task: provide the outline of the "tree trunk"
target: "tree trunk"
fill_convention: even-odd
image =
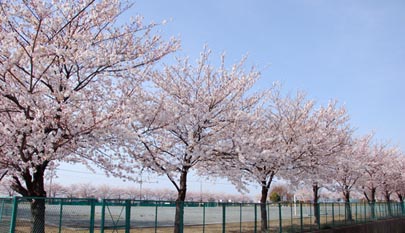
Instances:
[[[397,193],[398,198],[401,204],[402,202],[403,204],[403,195],[401,193]]]
[[[44,186],[44,176],[48,161],[45,161],[44,163],[35,167],[35,172],[31,173],[28,168],[22,173],[22,178],[25,183],[25,187],[21,184],[19,178],[15,176],[13,177],[14,181],[12,185],[13,189],[24,197],[32,197],[30,205],[31,215],[31,233],[45,233],[45,204],[46,192]]]
[[[31,197],[35,197],[38,199],[34,199],[31,203],[31,211],[32,219],[31,221],[32,225],[31,229],[31,233],[45,233],[45,204],[46,192],[44,186],[44,178],[45,168],[41,167],[41,169],[37,169],[36,173],[34,173],[34,180],[32,190],[33,191]]]
[[[187,169],[183,169],[181,173],[180,180],[180,184],[178,192],[178,196],[176,200],[176,205],[174,233],[181,233],[183,232],[184,222],[183,223],[184,217],[184,202],[186,197],[187,185],[187,177],[188,171]]]
[[[385,195],[384,195],[385,197],[388,209],[388,215],[391,216],[392,216],[392,210],[390,196],[392,195],[388,192],[390,191],[385,191]]]
[[[320,210],[318,201],[319,197],[318,193],[319,189],[319,188],[318,184],[313,184],[313,195],[314,193],[313,199],[314,217],[315,218],[314,223],[320,226]]]
[[[402,216],[404,216],[405,214],[405,210],[403,196],[401,193],[397,192],[397,195],[400,202]]]
[[[352,212],[350,202],[350,190],[347,190],[347,188],[344,192],[345,203],[346,219],[346,220],[350,222],[351,221],[353,221],[352,214]]]
[[[33,199],[31,203],[31,233],[45,233],[45,199],[43,198],[39,198],[37,199]]]
[[[372,196],[370,197],[372,198],[371,201],[371,213],[373,220],[375,217],[375,212],[376,196],[376,188],[372,188],[371,193]]]
[[[262,182],[262,186],[260,203],[261,221],[261,232],[263,233],[268,232],[267,214],[267,210],[266,208],[268,193],[269,189],[265,182],[266,181]]]
[[[368,203],[370,206],[371,218],[375,219],[375,196],[376,188],[372,187],[374,188],[371,188],[371,196],[370,198],[368,197],[366,192],[364,192],[365,197],[366,196]]]

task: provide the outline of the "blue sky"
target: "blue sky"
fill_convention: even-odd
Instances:
[[[237,61],[244,55],[249,54],[249,64],[257,66],[263,72],[259,86],[270,86],[273,81],[280,81],[287,92],[305,91],[309,97],[322,104],[332,99],[336,99],[347,107],[357,134],[361,135],[374,130],[378,140],[390,140],[405,150],[405,127],[402,119],[405,119],[405,92],[401,89],[405,87],[405,8],[405,1],[388,1],[366,0],[362,1],[342,0],[329,1],[323,0],[291,0],[275,1],[263,0],[257,1],[229,0],[181,1],[145,0],[136,2],[130,13],[143,15],[146,21],[160,22],[165,19],[169,20],[168,24],[160,28],[166,36],[178,36],[182,41],[182,49],[178,54],[196,58],[205,43],[213,50],[213,61],[222,51],[226,53],[230,64]]]
[[[229,64],[236,62],[244,55],[249,54],[248,64],[257,66],[262,72],[262,80],[257,84],[261,87],[269,86],[275,81],[281,81],[286,92],[304,91],[319,103],[323,104],[335,98],[349,110],[352,125],[357,129],[356,134],[361,135],[375,130],[377,140],[390,140],[394,144],[398,144],[405,152],[405,103],[405,44],[405,1],[355,0],[285,0],[273,1],[211,0],[197,1],[175,0],[168,1],[160,0],[139,0],[125,16],[139,14],[144,16],[146,22],[168,20],[168,24],[159,28],[166,37],[177,36],[182,40],[182,49],[177,55],[186,55],[195,60],[206,43],[213,51],[212,61],[217,60],[222,52],[226,53]],[[232,186],[222,184],[218,191],[227,190],[233,192]],[[76,182],[89,182],[90,176],[86,174],[80,180],[80,174]],[[190,183],[190,188],[199,190],[199,182]],[[118,182],[112,178],[106,179],[104,183]],[[94,179],[102,183],[99,174]],[[60,170],[60,177],[64,176]],[[163,183],[164,178],[158,180]]]

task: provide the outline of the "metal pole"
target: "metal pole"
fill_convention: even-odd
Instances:
[[[402,214],[403,217],[405,214],[405,204],[402,200],[401,204],[401,208]]]
[[[15,195],[12,200],[13,200],[12,212],[11,219],[10,229],[10,233],[14,233],[15,232],[16,222],[17,213],[18,203],[18,199]]]
[[[364,203],[364,222],[366,222],[366,203]]]
[[[316,206],[317,210],[317,214],[316,218],[317,216],[317,221],[318,229],[321,229],[320,224],[321,221],[320,208],[321,210],[320,205],[322,204],[318,203],[317,204]]]
[[[200,201],[202,202],[203,201],[202,192],[202,180],[200,180]]]
[[[2,199],[2,205],[0,213],[0,223],[2,219],[3,212],[5,212],[4,208],[5,204],[5,199]]]
[[[335,225],[335,221],[334,210],[334,203],[332,203],[332,227],[336,226]]]
[[[239,226],[240,229],[240,233],[242,232],[242,203],[240,203],[240,225],[239,223],[240,227]]]
[[[205,204],[207,203],[203,203],[203,233],[205,233]]]
[[[267,215],[268,229],[270,229],[270,204],[267,203]]]
[[[254,232],[256,233],[257,231],[257,205],[255,202],[254,207]]]
[[[130,200],[126,200],[125,203],[125,209],[126,213],[125,220],[125,233],[130,233],[131,225],[131,202]]]
[[[338,216],[339,220],[341,220],[341,216],[340,207],[340,202],[338,205]]]
[[[94,220],[95,216],[95,204],[96,200],[95,199],[91,199],[91,203],[90,218],[90,227],[89,231],[90,233],[94,233],[94,222],[95,218]]]
[[[278,207],[279,211],[279,232],[282,233],[282,218],[281,207],[281,203],[279,203],[278,205],[279,209]]]
[[[158,205],[155,201],[155,227],[154,225],[155,229],[155,233],[157,233],[157,227],[158,213]]]
[[[300,229],[302,233],[303,231],[303,215],[302,202],[300,202]]]
[[[139,200],[142,200],[142,188],[143,178],[142,177],[143,167],[140,172],[140,181],[139,185],[140,183],[139,196]]]
[[[313,205],[312,207],[311,203],[308,204],[310,208],[309,207],[310,213],[310,221],[309,226],[310,224],[310,230],[312,230],[312,222],[313,224],[312,219],[312,209]]]
[[[222,233],[225,233],[226,227],[226,207],[225,203],[223,203],[222,208]]]
[[[291,216],[290,215],[291,218],[291,228],[294,233],[293,217],[293,205],[291,202],[290,207],[291,212],[290,210]]]
[[[62,224],[63,208],[63,199],[60,199],[60,205],[59,220],[59,233],[61,233],[62,228]]]
[[[105,211],[106,201],[104,198],[102,201],[101,216],[100,231],[100,233],[104,233],[105,223]]]

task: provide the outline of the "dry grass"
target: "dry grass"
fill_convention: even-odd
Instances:
[[[201,225],[197,226],[184,226],[184,232],[187,233],[201,232],[212,233],[221,233],[223,229],[222,224],[209,224],[204,226]],[[242,222],[242,224],[238,223],[227,223],[225,227],[226,232],[233,233],[241,232],[252,233],[254,232],[255,226],[254,222]],[[295,218],[291,219],[286,219],[282,221],[283,232],[300,232],[301,228],[301,222],[299,218]],[[132,233],[169,233],[173,232],[173,227],[159,227],[156,229],[151,227],[149,228],[133,228],[129,231]],[[344,224],[344,216],[335,216],[334,220],[333,222],[331,216],[323,216],[321,219],[321,226],[324,228],[328,228],[334,225],[340,225]],[[302,227],[304,231],[316,230],[317,228],[313,218],[307,217],[303,219],[303,225]],[[88,233],[89,229],[82,229],[62,228],[61,233]],[[29,233],[30,231],[29,223],[27,222],[26,224],[17,226],[15,233]],[[273,220],[268,222],[269,224],[270,232],[279,232],[279,220]],[[46,227],[45,233],[59,233],[59,227],[47,226]],[[104,233],[124,233],[125,229],[105,229]],[[260,230],[260,222],[256,222],[256,228],[259,233]],[[100,232],[100,229],[95,229],[95,232]]]
[[[198,226],[185,226],[184,233],[204,232],[211,233],[222,233],[222,224],[210,224],[212,225]],[[173,227],[160,227],[155,230],[155,228],[133,228],[129,231],[132,233],[173,233]],[[75,229],[63,228],[60,232],[67,233],[87,233],[90,231],[87,229]],[[226,224],[226,232],[240,232],[240,227],[239,223],[235,224]],[[242,232],[254,232],[254,223],[243,223],[242,228],[241,227]],[[30,226],[21,226],[16,228],[16,233],[30,233]],[[57,227],[53,227],[47,226],[45,232],[48,233],[59,233],[59,229]],[[104,232],[107,233],[123,233],[126,231],[123,229],[105,229]],[[100,232],[100,229],[95,229],[95,232]],[[258,229],[261,227],[258,225]]]

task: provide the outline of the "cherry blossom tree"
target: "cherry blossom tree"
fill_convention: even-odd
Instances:
[[[89,148],[98,146],[106,142],[102,140],[107,137],[109,128],[120,116],[125,99],[138,88],[145,69],[151,64],[177,49],[179,43],[175,40],[166,42],[158,35],[154,35],[153,29],[155,24],[143,25],[141,16],[118,26],[117,18],[132,5],[122,4],[117,0],[52,1],[40,0],[27,1],[17,0],[5,0],[0,2],[0,141],[1,148],[0,164],[8,169],[7,175],[13,178],[13,189],[24,196],[45,197],[44,180],[44,173],[51,161],[65,161],[85,163],[93,158],[91,153],[85,153]],[[45,207],[43,199],[36,199],[31,206],[33,225],[32,231],[39,233],[44,232],[44,215]]]
[[[0,181],[4,179],[3,178],[7,175],[8,171],[7,169],[0,169]]]
[[[352,214],[350,202],[351,194],[352,190],[355,188],[358,181],[361,177],[363,175],[361,171],[366,154],[370,145],[370,141],[373,135],[367,135],[367,136],[352,139],[345,147],[343,151],[336,156],[335,159],[334,166],[330,166],[330,170],[329,170],[327,175],[333,177],[333,181],[330,186],[335,186],[342,194],[345,202],[345,206],[346,214],[347,221],[352,221]]]
[[[400,201],[402,213],[405,214],[404,198],[405,192],[405,175],[403,171],[405,170],[405,157],[403,152],[400,152],[400,154],[397,158],[396,163],[394,163],[392,168],[390,169],[393,169],[398,172],[399,172],[400,175],[396,181],[395,179],[394,187],[394,191],[397,196],[399,203]]]
[[[0,165],[0,181],[2,181],[6,176],[8,172],[8,164],[9,164],[6,160],[5,162],[1,162]],[[0,146],[0,156],[5,153],[3,150],[2,146]]]
[[[404,170],[398,170],[396,169],[401,162],[401,155],[399,149],[395,147],[391,147],[386,149],[387,154],[383,159],[381,168],[380,173],[379,180],[381,188],[381,192],[385,200],[388,205],[388,215],[392,215],[391,199],[391,195],[395,192],[397,184],[401,181],[401,177]]]
[[[363,162],[362,171],[363,175],[359,181],[359,185],[363,191],[363,193],[369,204],[371,209],[371,215],[373,219],[375,216],[375,209],[376,197],[378,189],[381,189],[382,184],[381,179],[383,170],[384,163],[390,155],[391,150],[386,143],[375,143],[368,148],[368,152],[366,157]]]
[[[292,191],[290,187],[285,184],[276,184],[278,185],[273,185],[271,189],[270,190],[270,195],[273,193],[277,194],[280,198],[280,201],[292,201],[293,199],[293,194],[290,192]]]
[[[90,183],[83,183],[78,185],[76,190],[75,191],[75,196],[81,198],[95,198],[97,194],[97,188],[93,185]],[[105,196],[103,195],[101,196],[105,198]]]
[[[121,198],[129,199],[138,200],[142,199],[141,196],[142,195],[139,188],[131,187],[123,187],[120,192]]]
[[[95,195],[93,196],[103,199],[109,199],[114,198],[114,194],[116,193],[116,188],[112,187],[111,186],[111,185],[104,184],[96,187],[95,188]]]
[[[295,183],[300,183],[312,185],[313,195],[313,205],[314,209],[315,223],[319,224],[320,219],[318,206],[319,192],[320,188],[332,182],[329,170],[335,165],[335,158],[343,152],[350,139],[352,131],[349,125],[349,119],[345,108],[338,106],[336,101],[332,101],[326,106],[322,106],[311,114],[310,118],[305,126],[305,131],[298,142],[297,151],[300,156],[292,165],[296,169],[286,176]]]
[[[234,183],[243,187],[244,183],[255,182],[260,184],[262,190],[260,199],[261,207],[261,232],[267,232],[267,213],[266,206],[269,188],[276,174],[297,183],[304,182],[313,186],[314,196],[314,207],[315,213],[319,213],[317,208],[318,198],[318,193],[321,183],[329,183],[327,170],[332,158],[342,151],[347,143],[351,133],[348,123],[348,117],[344,107],[338,107],[335,101],[330,103],[326,106],[315,110],[313,101],[308,101],[303,93],[299,93],[294,97],[282,97],[278,88],[270,91],[265,104],[267,110],[257,108],[252,112],[248,112],[238,119],[239,125],[231,139],[233,148],[232,153],[237,154],[227,168],[234,171],[228,178]],[[238,170],[241,175],[236,176]]]
[[[234,122],[242,108],[246,108],[257,102],[257,97],[246,98],[247,92],[258,79],[259,73],[253,70],[245,72],[243,68],[244,60],[227,70],[223,56],[219,68],[215,68],[210,64],[209,57],[210,52],[206,49],[201,54],[196,66],[192,66],[187,59],[179,59],[177,65],[171,66],[166,66],[162,72],[155,72],[150,80],[153,84],[150,88],[152,93],[149,97],[148,104],[142,110],[145,114],[136,122],[131,122],[133,133],[136,137],[134,142],[128,142],[128,153],[147,169],[152,170],[167,177],[178,192],[176,203],[175,227],[174,232],[179,232],[182,215],[182,204],[186,198],[188,174],[193,168],[202,173],[208,170],[207,163],[216,159],[216,149],[222,148],[222,144],[232,132],[235,126]]]
[[[16,191],[11,188],[11,180],[7,179],[2,179],[0,183],[0,193],[6,196],[11,196],[9,197],[14,196],[19,194],[15,192]]]
[[[67,187],[64,186],[59,183],[53,183],[45,186],[46,190],[50,190],[47,192],[47,196],[50,197],[54,198],[57,197],[66,197],[67,195]]]
[[[226,165],[226,170],[232,170],[233,172],[229,174],[228,179],[241,189],[248,183],[253,182],[260,185],[261,189],[260,205],[261,215],[261,232],[268,232],[267,213],[266,203],[268,199],[268,195],[271,184],[278,173],[293,166],[294,162],[302,156],[296,149],[305,129],[313,107],[313,102],[306,100],[304,94],[299,93],[294,97],[287,96],[282,98],[279,85],[275,87],[266,93],[266,101],[263,108],[259,107],[250,112],[246,111],[238,120],[238,127],[234,129],[234,134],[231,138],[232,142],[232,163]]]

